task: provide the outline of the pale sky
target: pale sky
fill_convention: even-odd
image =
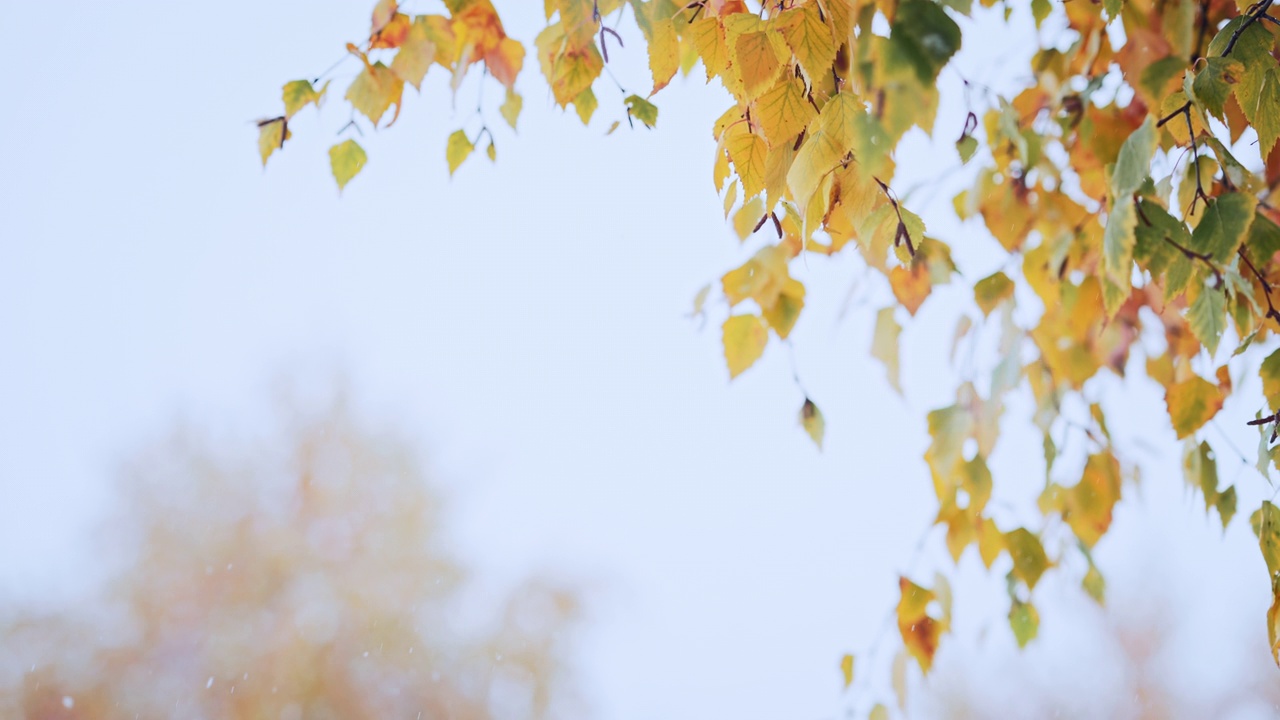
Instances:
[[[801,400],[786,347],[773,343],[759,364],[730,384],[720,349],[721,302],[703,330],[686,317],[697,289],[750,256],[762,239],[739,246],[713,191],[711,123],[728,104],[721,90],[703,87],[700,69],[657,95],[658,129],[603,133],[620,112],[621,96],[603,82],[598,115],[589,128],[553,107],[532,57],[519,81],[526,100],[518,136],[500,124],[495,83],[484,90],[498,141],[496,166],[477,154],[450,180],[444,160],[445,138],[472,114],[477,86],[464,84],[455,114],[438,67],[392,129],[362,139],[371,161],[340,197],[330,176],[326,151],[347,112],[337,100],[292,122],[295,139],[262,171],[253,120],[278,113],[280,84],[324,70],[366,28],[370,3],[282,1],[205,6],[152,2],[0,3],[0,61],[8,69],[0,192],[0,593],[31,603],[77,596],[96,575],[89,531],[109,500],[115,468],[182,418],[213,432],[246,439],[270,423],[270,393],[282,378],[345,376],[361,413],[413,437],[453,504],[450,526],[460,552],[493,588],[541,571],[590,587],[589,615],[574,662],[586,697],[597,717],[833,718],[845,712],[836,666],[842,653],[866,649],[896,601],[899,572],[932,580],[938,545],[911,559],[936,506],[923,460],[925,411],[949,402],[951,376],[937,349],[948,344],[962,290],[932,298],[904,335],[903,401],[868,352],[874,312],[888,301],[880,281],[865,283],[857,261],[811,258],[792,269],[810,291],[794,340],[796,368],[828,420],[826,449],[818,453],[797,423]],[[1116,521],[1173,512],[1196,528],[1184,556],[1265,604],[1264,576],[1246,525],[1238,522],[1222,544],[1183,491],[1171,432],[1137,418],[1116,432],[1163,443],[1150,465],[1169,480],[1144,507],[1120,510]],[[990,271],[983,231],[956,225],[947,211],[960,173],[918,210],[977,279]],[[935,151],[919,140],[899,159],[902,188],[958,163],[949,147],[963,124],[963,106],[944,101]],[[1039,438],[1023,428],[1002,445],[995,469],[1039,482]],[[999,79],[1016,43],[972,43],[959,64],[970,77]],[[1008,645],[1002,601],[996,573],[963,607]],[[631,92],[649,89],[641,46],[629,22],[612,69]],[[510,33],[532,46],[542,3],[499,3]],[[1116,568],[1143,566],[1151,548],[1116,557]],[[1147,413],[1164,410],[1150,388],[1138,391]],[[1265,496],[1242,480],[1242,509]],[[852,289],[856,301],[841,320],[839,310]]]

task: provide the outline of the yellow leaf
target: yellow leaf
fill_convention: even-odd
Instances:
[[[588,87],[579,94],[574,100],[574,104],[575,110],[583,124],[587,125],[598,106],[598,101],[592,89]]]
[[[499,109],[500,113],[513,130],[517,128],[517,122],[522,109],[522,96],[514,91],[508,89],[503,103]]]
[[[741,80],[748,100],[753,100],[772,87],[783,67],[782,59],[777,51],[775,35],[768,31],[744,33],[737,38],[733,65],[736,69]]]
[[[722,74],[727,70],[728,54],[724,30],[717,16],[705,15],[693,23],[690,29],[698,54],[702,60],[706,74],[707,83],[713,78]]]
[[[750,197],[761,193],[765,187],[765,173],[768,148],[764,139],[748,130],[745,125],[735,125],[729,132],[726,145],[731,160],[742,182],[745,197]]]
[[[995,560],[1006,548],[1003,534],[990,518],[984,518],[977,528],[978,547],[981,560],[986,568],[990,569]]]
[[[649,61],[653,82],[653,88],[650,97],[666,86],[679,68],[679,40],[672,19],[659,17],[651,19],[652,25],[652,34],[649,40]],[[657,9],[661,3],[652,3],[651,7]]]
[[[344,188],[347,183],[359,173],[365,164],[367,159],[366,153],[356,141],[350,139],[331,147],[329,152],[331,164],[331,169],[340,191]]]
[[[829,74],[836,55],[836,46],[831,29],[822,17],[817,2],[811,2],[801,7],[787,11],[778,18],[783,27],[783,34],[802,70],[811,84],[823,79]],[[790,21],[786,16],[795,16]]]
[[[258,122],[259,134],[258,146],[262,162],[265,168],[268,159],[276,150],[282,149],[285,141],[292,136],[287,126],[287,119],[282,116]]]
[[[723,202],[724,217],[727,219],[738,198],[738,190],[739,184],[736,179],[730,182],[727,190],[724,195]]]
[[[855,116],[865,112],[856,96],[847,92],[841,92],[826,103],[817,118],[810,126],[810,133],[799,150],[787,175],[787,183],[798,205],[805,208],[825,176],[844,161],[845,157],[851,153],[856,123]]]
[[[1188,379],[1170,386],[1166,393],[1166,401],[1171,420],[1178,439],[1184,438],[1194,433],[1207,422],[1221,409],[1224,399],[1218,387],[1198,376],[1194,376]]]
[[[788,277],[783,285],[781,292],[770,306],[764,308],[763,313],[764,318],[781,339],[787,339],[791,331],[794,327],[804,306],[805,288],[803,284],[793,278]]]
[[[734,214],[733,226],[740,240],[745,240],[753,231],[765,215],[764,202],[759,196],[755,196],[741,206]]]
[[[393,104],[397,106],[396,114],[398,115],[404,84],[403,80],[384,64],[380,62],[365,67],[348,88],[345,97],[351,104],[353,108],[365,115],[376,126],[380,121],[384,114]]]
[[[725,274],[722,278],[722,288],[731,307],[745,300],[752,299],[763,308],[771,307],[775,304],[790,279],[787,262],[789,258],[786,249],[780,246],[765,246],[743,265]],[[798,290],[793,289],[802,299],[804,294],[803,286],[798,284]]]
[[[291,118],[298,112],[309,104],[314,104],[319,107],[328,85],[327,81],[317,92],[311,82],[304,80],[297,80],[285,84],[282,90],[282,97],[285,108],[285,118]]]
[[[825,421],[820,410],[810,399],[806,398],[802,406],[800,414],[801,424],[817,446],[821,451],[825,430]],[[847,674],[851,678],[852,670],[851,666]]]
[[[753,119],[758,125],[762,134],[772,147],[791,142],[801,130],[808,126],[817,113],[813,106],[805,97],[802,80],[794,77],[785,77],[770,90],[757,99]]]
[[[854,676],[854,664],[855,660],[854,656],[850,654],[845,654],[841,660],[840,667],[844,681],[844,688],[847,689],[851,686]]]
[[[901,595],[897,610],[898,627],[906,649],[917,661],[924,673],[928,673],[937,650],[943,628],[942,623],[927,615],[927,606],[936,598],[934,593],[913,583],[905,577],[900,577],[900,591]]]
[[[437,48],[430,38],[431,28],[425,17],[418,17],[413,23],[403,43],[391,62],[390,69],[403,81],[420,90],[421,82],[430,66],[436,58]]]
[[[1121,496],[1120,467],[1115,457],[1109,453],[1091,455],[1086,464],[1081,480],[1074,486],[1065,490],[1063,517],[1081,542],[1091,549],[1111,525],[1113,507]]]
[[[1274,661],[1280,667],[1280,583],[1273,587],[1273,602],[1268,611],[1267,616],[1267,622],[1269,641]]]
[[[446,157],[449,168],[450,175],[454,174],[458,168],[474,150],[474,145],[464,131],[460,129],[450,135],[447,142]]]
[[[868,720],[890,720],[889,712],[885,705],[878,703],[872,708],[868,717]]]
[[[871,350],[872,356],[881,361],[886,366],[887,378],[891,386],[901,395],[902,391],[899,381],[899,337],[901,329],[894,316],[895,306],[889,306],[880,310],[877,314]]]
[[[768,340],[768,331],[762,319],[755,315],[735,315],[727,319],[722,327],[724,352],[731,379],[735,378],[754,364],[762,355]]]

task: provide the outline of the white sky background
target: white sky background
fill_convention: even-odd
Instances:
[[[445,137],[462,123],[474,135],[476,84],[465,84],[453,112],[439,67],[391,130],[362,138],[371,162],[339,198],[325,153],[347,112],[335,96],[319,117],[307,110],[292,124],[295,139],[261,171],[252,120],[279,112],[279,85],[327,68],[367,26],[370,2],[289,2],[207,5],[156,3],[0,3],[0,63],[8,69],[6,111],[0,118],[0,457],[0,593],[40,603],[84,592],[97,572],[89,532],[109,500],[116,465],[181,419],[241,439],[271,424],[270,392],[280,378],[345,376],[363,413],[416,439],[452,500],[459,553],[483,567],[481,580],[495,588],[535,571],[586,583],[592,601],[577,660],[586,697],[600,717],[834,717],[842,712],[836,663],[843,652],[865,650],[896,601],[896,583],[935,507],[924,462],[924,412],[950,401],[951,375],[944,362],[960,291],[932,298],[904,335],[905,403],[892,393],[868,351],[874,311],[888,299],[881,284],[858,287],[859,303],[840,321],[837,312],[860,272],[856,261],[813,258],[792,268],[810,290],[795,338],[797,370],[828,419],[827,449],[818,454],[795,420],[801,400],[785,347],[774,343],[758,365],[730,385],[719,345],[720,303],[703,331],[685,317],[697,289],[747,258],[762,240],[739,247],[711,186],[711,126],[728,102],[695,73],[658,94],[659,128],[603,134],[622,106],[607,80],[596,87],[602,106],[588,129],[553,107],[532,56],[520,80],[526,107],[514,136],[498,117],[499,87],[488,83],[486,116],[499,141],[496,167],[477,152],[450,181],[444,161]],[[1127,502],[1117,514],[1116,546],[1132,541],[1131,554],[1098,553],[1122,594],[1124,571],[1150,567],[1198,614],[1232,612],[1249,619],[1206,620],[1188,630],[1197,653],[1231,627],[1226,643],[1259,644],[1266,576],[1244,521],[1222,543],[1183,488],[1160,396],[1140,386],[1131,420],[1112,419],[1113,432],[1154,443],[1146,506]],[[958,64],[969,77],[993,82],[1021,63],[1012,34],[965,23],[967,49]],[[920,144],[899,158],[901,189],[950,167],[965,111],[957,95],[938,115],[939,153]],[[985,231],[953,224],[945,188],[921,211],[933,231],[954,245],[971,279],[992,271]],[[960,624],[993,624],[988,643],[1009,646],[998,579],[960,587]],[[1002,441],[995,472],[1040,483],[1040,440],[1024,430]],[[612,68],[632,93],[649,88],[642,47],[628,17]],[[509,32],[530,46],[541,19],[541,2],[499,3]],[[1076,659],[1067,623],[1042,606],[1044,654]],[[1257,476],[1240,480],[1244,515],[1268,494]],[[928,554],[911,569],[927,582],[938,564]]]

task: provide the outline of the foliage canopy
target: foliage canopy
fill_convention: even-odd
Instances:
[[[723,85],[732,102],[712,126],[712,180],[738,237],[768,237],[762,248],[718,283],[730,310],[721,330],[730,377],[746,372],[772,344],[787,339],[805,307],[805,287],[789,270],[803,255],[854,253],[886,279],[895,302],[877,313],[872,350],[898,388],[899,334],[939,284],[969,282],[975,306],[956,328],[956,343],[998,337],[999,361],[959,382],[953,403],[928,413],[928,462],[951,557],[975,548],[985,566],[1008,567],[1011,630],[1021,645],[1035,637],[1039,619],[1031,594],[1041,578],[1073,557],[1084,589],[1101,603],[1105,584],[1090,554],[1111,526],[1113,509],[1136,474],[1135,464],[1112,442],[1097,380],[1143,374],[1164,388],[1169,426],[1183,443],[1185,478],[1226,526],[1238,512],[1236,486],[1222,487],[1206,427],[1255,366],[1265,395],[1257,399],[1258,474],[1270,484],[1280,412],[1280,349],[1262,358],[1280,320],[1274,294],[1280,279],[1280,213],[1269,200],[1280,179],[1280,74],[1272,0],[1105,0],[1101,3],[1030,0],[1036,48],[1023,89],[1007,97],[965,80],[966,116],[939,117],[938,79],[966,39],[963,27],[976,12],[1002,12],[1005,21],[1028,7],[1012,2],[953,0],[544,0],[546,25],[530,46],[555,103],[586,122],[596,112],[610,54],[623,48],[617,24],[630,17],[646,42],[652,92],[622,97],[627,122],[653,127],[660,118],[654,98],[681,71]],[[508,36],[490,0],[445,0],[441,14],[406,15],[393,0],[380,0],[366,41],[346,48],[364,66],[343,96],[363,122],[376,128],[395,123],[406,84],[416,88],[434,65],[450,76],[453,90],[476,65],[503,86],[502,116],[514,129],[523,104],[515,86],[528,54],[524,44]],[[975,184],[954,198],[955,214],[985,228],[1004,256],[1001,269],[977,280],[961,277],[946,239],[931,235],[925,222],[894,189],[895,149],[911,128],[952,136],[960,162],[978,165]],[[1046,479],[1032,526],[1002,525],[987,506],[994,480],[987,463],[996,445],[1007,398],[1015,391],[1030,393],[1043,442]],[[944,582],[930,589],[903,577],[897,619],[905,649],[926,673],[949,624],[949,593]],[[1273,652],[1280,663],[1280,508],[1268,501],[1249,511],[1276,601],[1265,620]],[[288,141],[292,116],[325,98],[330,84],[319,78],[285,84],[283,115],[259,123],[262,162]],[[444,144],[450,174],[480,147],[495,158],[494,133],[486,126],[473,136],[459,129]],[[340,188],[362,169],[366,154],[349,138],[330,151]],[[805,397],[800,422],[820,447],[825,423],[817,404]],[[841,665],[852,682],[853,661]],[[702,314],[706,290],[694,302]]]

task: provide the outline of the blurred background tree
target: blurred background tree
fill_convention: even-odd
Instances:
[[[581,713],[565,662],[567,643],[579,612],[575,593],[545,580],[530,580],[504,598],[470,598],[464,588],[465,569],[447,552],[440,531],[441,507],[409,445],[398,439],[363,428],[340,401],[310,420],[289,421],[275,442],[236,452],[185,430],[139,457],[123,473],[121,509],[104,529],[104,542],[121,550],[122,563],[102,597],[60,613],[34,613],[15,608],[0,612],[0,717],[53,718],[413,718],[564,717]]]

